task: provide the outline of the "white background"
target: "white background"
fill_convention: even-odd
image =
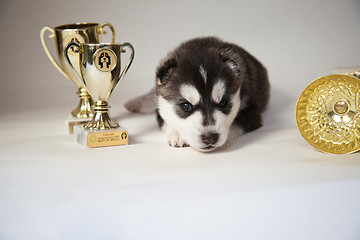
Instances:
[[[0,239],[308,239],[360,239],[360,153],[339,156],[318,152],[302,139],[295,122],[295,102],[305,87],[316,78],[328,74],[333,67],[360,65],[360,1],[356,0],[315,0],[292,1],[280,0],[218,1],[170,0],[144,1],[137,0],[127,1],[49,1],[1,0],[0,5],[1,47],[0,70],[1,74],[0,103]],[[167,146],[165,136],[158,130],[154,115],[141,116],[128,114],[122,106],[125,101],[146,92],[153,86],[156,66],[166,54],[180,43],[190,38],[213,35],[242,46],[260,60],[268,68],[272,91],[270,105],[264,116],[264,127],[237,140],[226,151],[207,154],[198,153],[191,149],[175,149]],[[129,146],[87,149],[78,144],[67,134],[64,121],[70,112],[77,104],[76,87],[53,67],[42,49],[39,37],[40,29],[46,25],[53,27],[73,22],[110,22],[115,26],[116,42],[131,42],[135,48],[135,60],[123,82],[110,96],[111,116],[129,130],[130,142]],[[47,43],[53,47],[53,40]],[[111,39],[105,36],[104,41]]]

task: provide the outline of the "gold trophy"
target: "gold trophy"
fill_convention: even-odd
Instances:
[[[74,131],[78,142],[83,145],[89,147],[99,147],[121,145],[128,144],[128,133],[126,129],[119,126],[119,124],[111,120],[108,114],[108,110],[110,107],[107,102],[110,95],[118,84],[120,83],[128,70],[134,58],[134,47],[129,43],[118,44],[112,43],[113,44],[101,43],[96,44],[86,43],[76,43],[72,42],[66,47],[65,54],[67,61],[74,74],[91,96],[94,102],[94,116],[91,121],[79,126],[75,126]],[[131,52],[129,60],[127,64],[121,72],[121,54],[126,46]],[[79,51],[78,60],[73,62],[70,57],[73,46]],[[75,68],[74,64],[79,64],[79,71]]]
[[[338,73],[320,77],[307,86],[298,100],[296,110],[296,119],[298,127],[303,137],[313,146],[323,152],[338,154],[348,153],[352,153],[360,150],[360,68],[355,72],[351,72],[347,73],[342,69],[333,70],[332,73]]]
[[[101,34],[105,34],[104,27],[109,27],[112,33],[112,43],[115,39],[115,34],[113,26],[109,23],[101,25],[97,23],[78,23],[72,24],[63,25],[52,28],[48,26],[43,27],[40,32],[40,36],[41,42],[47,56],[58,71],[75,84],[78,88],[77,94],[79,95],[80,101],[79,105],[71,113],[66,122],[70,132],[72,135],[74,125],[82,124],[90,120],[93,116],[93,112],[91,107],[92,103],[90,96],[76,77],[70,67],[66,62],[64,52],[66,47],[70,42],[83,43],[97,43],[101,42]],[[49,38],[55,38],[55,45],[58,58],[58,63],[49,50],[45,40],[45,36],[46,30],[50,32]],[[75,68],[79,71],[77,60],[78,62],[78,54],[75,46],[73,46],[69,52],[69,57],[74,64]]]

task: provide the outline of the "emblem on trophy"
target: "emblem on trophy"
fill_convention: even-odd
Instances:
[[[116,65],[116,57],[115,53],[110,50],[104,49],[100,51],[99,51],[95,57],[95,64],[97,68],[101,71],[105,72],[113,70],[113,69]]]

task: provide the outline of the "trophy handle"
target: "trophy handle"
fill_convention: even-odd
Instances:
[[[50,38],[54,38],[55,37],[54,33],[54,29],[48,26],[45,26],[41,29],[40,34],[40,38],[42,45],[43,48],[46,54],[51,62],[57,70],[67,78],[69,78],[68,77],[64,71],[59,65],[56,61],[53,56],[49,50],[45,40],[45,32],[48,31],[51,33],[48,37]]]
[[[80,76],[80,75],[76,70],[71,62],[71,61],[68,55],[68,51],[72,46],[76,46],[76,49],[78,49],[73,51],[76,53],[78,53],[80,48],[79,44],[78,44],[74,42],[70,42],[70,43],[66,45],[65,52],[65,58],[70,67],[72,71],[76,77],[80,82],[82,86],[82,87],[86,89],[86,87],[84,87],[82,79]]]
[[[131,53],[129,60],[127,64],[124,68],[119,77],[119,81],[118,82],[120,83],[128,70],[132,63],[134,58],[134,49],[132,45],[130,43],[126,42],[122,44],[121,45],[121,49],[125,48],[123,47],[128,47],[130,49]],[[123,52],[122,50],[121,52]]]
[[[109,27],[110,31],[111,29],[112,35],[112,42],[110,43],[114,43],[115,41],[115,32],[114,28],[112,24],[106,22],[106,24],[105,22],[102,26],[101,24],[101,28],[100,33],[105,34],[107,34],[105,33],[107,32],[102,29],[106,26]]]

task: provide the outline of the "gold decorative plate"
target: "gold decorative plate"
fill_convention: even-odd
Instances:
[[[360,79],[352,76],[339,74],[335,74],[318,78],[309,85],[303,92],[298,100],[296,110],[296,119],[298,127],[303,137],[313,146],[321,151],[336,154],[351,153],[360,150]]]

